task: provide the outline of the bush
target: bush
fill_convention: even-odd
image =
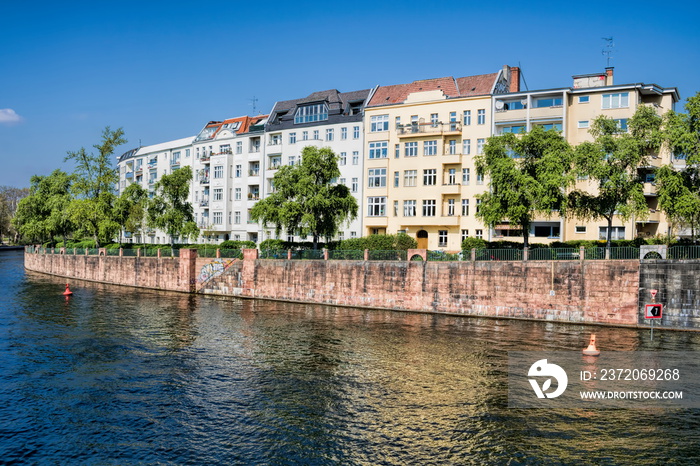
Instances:
[[[285,242],[280,239],[266,239],[259,244],[259,250],[281,250],[285,249]]]
[[[462,251],[469,251],[472,249],[485,249],[487,245],[487,242],[481,238],[472,237],[468,237],[463,240],[462,245]]]
[[[412,237],[404,233],[398,233],[395,238],[395,250],[404,250],[413,249],[417,248],[417,241]]]
[[[251,241],[228,240],[224,241],[218,245],[214,245],[214,247],[222,249],[252,249],[256,248],[255,242]]]

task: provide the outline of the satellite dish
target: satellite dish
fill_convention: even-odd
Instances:
[[[499,100],[498,102],[497,100],[495,106],[497,110],[502,110],[504,107],[504,102]]]
[[[527,105],[527,99],[523,99],[522,101],[521,99],[521,103],[525,108]]]

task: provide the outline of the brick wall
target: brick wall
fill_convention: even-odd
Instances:
[[[700,261],[666,260],[642,261],[640,272],[639,295],[639,306],[640,310],[638,324],[646,326],[651,323],[643,316],[644,305],[652,302],[650,290],[657,290],[655,302],[664,304],[662,318],[653,324],[662,328],[700,329]]]

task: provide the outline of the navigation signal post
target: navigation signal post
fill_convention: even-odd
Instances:
[[[662,318],[663,310],[663,304],[656,304],[655,300],[658,290],[654,289],[651,289],[650,292],[652,300],[652,304],[645,304],[645,318],[650,319],[651,331],[651,341],[653,341],[653,336],[654,320]]]

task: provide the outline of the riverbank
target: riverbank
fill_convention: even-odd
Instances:
[[[25,266],[28,270],[71,278],[137,287],[228,296],[443,314],[647,328],[648,322],[644,315],[645,304],[652,301],[648,290],[657,290],[656,302],[665,304],[663,317],[655,322],[655,327],[700,331],[700,260],[592,260],[455,262],[406,261],[258,259],[258,250],[243,250],[243,259],[199,258],[196,250],[181,249],[178,257],[107,256],[104,250],[99,255],[66,254],[61,251],[36,252],[29,248],[25,253]]]

